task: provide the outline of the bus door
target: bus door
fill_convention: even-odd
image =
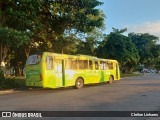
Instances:
[[[94,62],[94,66],[95,64],[94,69],[94,78],[95,76],[94,80],[97,84],[98,83],[100,82],[101,74],[99,68],[100,70],[99,65],[100,67],[98,60],[97,60],[95,61]]]
[[[116,62],[114,62],[113,65],[112,74],[114,75],[114,79],[117,80],[118,78],[118,67]]]
[[[63,76],[64,66],[64,60],[59,58],[54,58],[54,65],[56,80],[55,78],[56,82],[56,87],[60,87],[64,86]]]
[[[113,62],[109,61],[107,61],[106,64],[106,80],[109,81],[111,75],[114,75],[115,76],[113,64]]]
[[[100,82],[103,82],[107,80],[106,69],[106,62],[104,61],[100,61],[100,74],[101,72]]]
[[[116,79],[120,78],[118,77],[119,75],[119,67],[117,62],[116,65]]]
[[[88,68],[86,70],[86,78],[85,82],[88,83],[94,83],[95,75],[94,77],[95,73],[93,69],[93,61],[91,60],[86,61],[88,62],[87,66],[88,64]]]

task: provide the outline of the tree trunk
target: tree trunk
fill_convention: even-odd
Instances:
[[[5,59],[7,55],[8,51],[8,50],[7,46],[4,46],[4,48],[1,44],[1,65],[0,66],[6,67],[5,66]]]
[[[1,56],[0,61],[0,65],[1,67],[2,59],[2,44],[1,47],[1,51],[0,58]]]
[[[28,59],[29,55],[30,50],[25,49],[25,54]]]

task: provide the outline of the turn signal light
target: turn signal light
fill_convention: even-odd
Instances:
[[[42,80],[42,74],[40,72],[40,80]]]

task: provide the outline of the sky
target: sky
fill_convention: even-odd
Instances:
[[[104,13],[106,15],[105,24],[106,28],[105,33],[108,34],[112,31],[112,27],[119,29],[127,28],[128,29],[127,33],[133,32],[138,33],[149,33],[158,37],[160,37],[160,0],[98,0],[104,3],[100,8]],[[160,42],[160,41],[158,42],[159,44]]]

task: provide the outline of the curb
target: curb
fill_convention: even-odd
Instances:
[[[15,92],[19,92],[14,89],[9,89],[7,90],[0,90],[0,95],[5,94],[14,93]]]

